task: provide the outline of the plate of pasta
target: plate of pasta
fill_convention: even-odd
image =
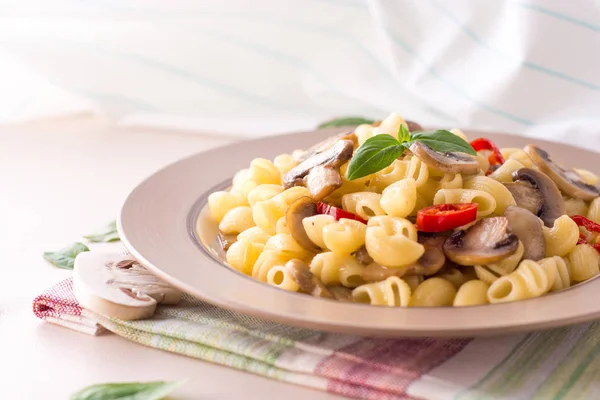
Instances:
[[[139,184],[124,201],[118,220],[119,235],[133,256],[158,276],[187,293],[224,308],[296,326],[356,334],[384,336],[473,336],[542,329],[587,321],[600,317],[600,304],[595,301],[600,263],[600,190],[594,170],[598,154],[590,150],[509,134],[452,128],[426,128],[393,112],[384,119],[355,126],[330,128],[245,141],[183,159],[160,170]]]

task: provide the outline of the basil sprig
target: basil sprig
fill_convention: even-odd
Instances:
[[[81,390],[71,396],[69,400],[158,400],[163,399],[183,383],[181,382],[173,382],[155,381],[153,382],[112,383],[92,385]]]
[[[78,254],[90,251],[90,250],[86,245],[79,242],[75,242],[69,246],[55,252],[47,252],[43,253],[43,257],[49,262],[53,265],[59,268],[66,269],[73,269],[75,260]]]
[[[414,142],[419,141],[426,145],[435,151],[444,153],[453,152],[460,152],[470,154],[475,156],[477,153],[468,142],[446,130],[422,131],[411,133],[404,124],[401,124],[398,133],[398,139],[390,135],[384,134],[379,134],[372,137],[367,140],[357,149],[348,166],[347,173],[347,180],[353,180],[364,177],[379,171],[392,164],[394,160],[401,156]]]
[[[116,222],[117,221],[113,221],[102,229],[83,237],[91,242],[112,242],[120,240],[117,229]]]
[[[334,119],[320,124],[318,128],[336,127],[347,126],[357,126],[363,124],[373,124],[376,120],[371,120],[366,118],[350,116],[351,117],[343,117]]]

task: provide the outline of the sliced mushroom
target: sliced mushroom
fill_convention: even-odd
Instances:
[[[358,138],[354,132],[344,132],[339,134],[332,136],[310,147],[302,152],[298,152],[294,157],[297,162],[302,162],[316,154],[320,153],[329,149],[339,140],[349,140],[353,142],[353,146],[356,147],[358,144]]]
[[[527,182],[523,181],[519,182],[507,182],[503,184],[511,193],[516,203],[516,205],[529,211],[535,215],[538,215],[541,211],[544,204],[544,198],[541,191]]]
[[[321,200],[337,189],[342,186],[342,178],[338,169],[319,165],[312,168],[308,174],[304,179],[304,185],[308,188],[310,193],[314,200]]]
[[[536,215],[539,216],[547,227],[552,227],[555,220],[566,213],[566,207],[562,196],[556,184],[544,173],[530,168],[521,168],[513,173],[513,181],[525,181],[538,190],[543,198],[543,205]]]
[[[416,141],[411,145],[410,150],[423,162],[429,166],[447,173],[459,173],[468,175],[473,174],[477,174],[480,170],[480,165],[476,158],[467,154],[454,152],[442,153],[435,151],[425,144],[419,141]]]
[[[324,166],[337,169],[351,158],[354,150],[354,143],[350,140],[338,140],[332,147],[322,152],[313,155],[305,160],[285,174],[283,178],[283,185],[286,189],[303,183],[302,179],[309,173],[311,169],[317,166]]]
[[[285,268],[289,270],[293,279],[299,284],[299,290],[303,293],[310,294],[317,297],[330,298],[335,298],[329,289],[313,274],[305,263],[298,259],[292,259],[285,264]]]
[[[525,209],[517,206],[508,206],[505,211],[504,216],[508,219],[511,229],[518,238],[523,244],[524,248],[523,259],[527,259],[537,261],[545,257],[546,253],[546,246],[542,226],[537,216]]]
[[[405,270],[404,275],[408,276],[415,275],[422,275],[429,276],[438,272],[446,264],[446,258],[443,249],[443,245],[446,240],[447,236],[443,235],[427,235],[419,233],[418,241],[424,246],[425,250],[424,254],[419,258],[416,264]]]
[[[392,276],[396,276],[400,277],[404,275],[405,268],[392,268],[381,265],[375,262],[373,262],[368,265],[362,270],[361,275],[362,279],[367,282],[378,282],[386,279]]]
[[[286,223],[291,235],[298,244],[309,251],[318,252],[322,249],[311,241],[307,234],[302,222],[304,218],[318,214],[317,203],[311,197],[303,196],[292,203],[286,211]]]
[[[407,120],[406,119],[406,123],[409,131],[412,133],[412,132],[423,131],[423,127],[419,124],[413,121]]]
[[[349,288],[342,286],[336,285],[338,286],[333,286],[329,287],[329,290],[332,294],[336,300],[340,301],[349,302],[353,301],[352,298],[352,290]]]
[[[531,159],[540,170],[551,178],[560,190],[571,197],[588,201],[592,200],[600,195],[600,189],[596,186],[586,183],[576,171],[572,169],[567,169],[552,161],[550,155],[542,149],[534,145],[527,145],[524,149]]]
[[[219,244],[224,251],[227,251],[231,245],[237,241],[237,237],[236,235],[228,234],[224,234],[220,232],[217,235],[217,237]]]
[[[355,256],[355,257],[359,263],[365,266],[366,266],[374,262],[372,258],[368,253],[365,246],[363,246],[358,250],[356,251]]]
[[[181,293],[168,285],[159,280],[138,264],[134,263],[124,268],[123,255],[98,252],[86,252],[78,255],[75,261],[73,277],[74,296],[82,307],[105,316],[125,320],[136,320],[148,318],[154,314],[157,304],[162,303],[176,304],[181,298]]]
[[[493,217],[482,219],[468,229],[456,231],[445,242],[443,246],[444,253],[449,259],[457,264],[468,266],[487,264],[497,262],[512,254],[517,250],[519,241],[516,235],[511,231],[508,219],[504,217]]]

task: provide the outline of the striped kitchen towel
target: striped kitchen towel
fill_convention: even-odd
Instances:
[[[274,379],[322,390],[358,399],[422,399],[439,400],[499,399],[600,399],[600,323],[596,322],[540,332],[496,337],[447,339],[434,338],[414,339],[386,339],[335,334],[293,327],[239,314],[213,306],[186,295],[178,306],[159,306],[153,318],[137,321],[124,321],[107,318],[80,307],[73,294],[71,278],[59,283],[35,299],[33,305],[34,313],[44,320],[96,336],[105,329],[132,341],[148,346],[227,366]]]

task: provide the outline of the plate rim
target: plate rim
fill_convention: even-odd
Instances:
[[[287,291],[257,281],[223,265],[206,254],[197,259],[205,261],[215,267],[225,269],[230,276],[226,278],[227,274],[220,274],[217,283],[224,283],[222,279],[239,280],[234,289],[263,293],[269,298],[298,303],[298,307],[287,305],[284,310],[267,308],[247,303],[248,298],[243,296],[233,299],[230,295],[220,296],[209,290],[206,283],[200,290],[195,280],[192,286],[183,280],[180,273],[165,272],[165,260],[154,253],[149,257],[150,252],[136,232],[136,218],[132,220],[131,209],[135,208],[138,194],[149,185],[153,185],[158,176],[170,173],[209,154],[238,151],[249,145],[254,146],[265,143],[316,134],[325,136],[348,130],[347,126],[267,136],[254,139],[246,139],[184,157],[166,165],[145,178],[132,189],[123,202],[117,218],[117,229],[123,245],[142,264],[162,279],[186,293],[216,306],[271,321],[304,328],[343,333],[390,337],[471,337],[533,331],[587,322],[600,317],[600,306],[566,317],[534,321],[525,326],[521,323],[488,324],[474,323],[465,314],[474,309],[503,310],[502,315],[512,314],[517,315],[527,309],[540,307],[540,302],[552,304],[551,298],[582,297],[584,292],[592,295],[600,281],[597,276],[573,288],[537,298],[508,303],[464,307],[406,308],[384,307],[326,300]],[[365,314],[364,309],[373,314],[378,314],[385,323],[394,313],[398,313],[398,324],[380,323],[374,326],[357,325],[357,319],[346,318],[327,320],[322,317],[336,313]],[[498,132],[463,129],[466,134],[501,136],[509,140],[515,139],[538,142],[553,146],[566,146],[572,149],[597,155],[599,153],[545,140]],[[446,326],[431,324],[402,325],[401,320],[407,323],[416,319],[420,320],[430,318],[449,319]],[[185,233],[189,234],[188,219],[193,210],[186,211]],[[297,310],[301,305],[308,308],[300,311],[300,315],[290,316],[291,311]],[[203,194],[206,198],[216,185],[212,185]],[[201,196],[193,200],[195,205],[200,201]],[[409,315],[416,312],[422,315],[417,317]],[[457,317],[464,325],[456,324]],[[221,180],[222,185],[231,175]],[[196,247],[198,254],[203,252]],[[277,149],[276,154],[283,152]]]

